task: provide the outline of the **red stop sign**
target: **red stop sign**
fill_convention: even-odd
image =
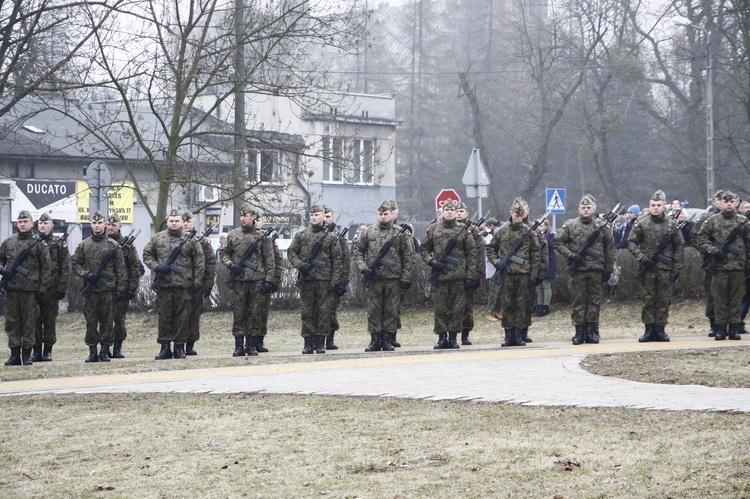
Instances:
[[[450,199],[457,203],[460,202],[460,197],[456,191],[452,189],[442,189],[436,198],[436,211],[441,209],[443,205],[446,201]]]

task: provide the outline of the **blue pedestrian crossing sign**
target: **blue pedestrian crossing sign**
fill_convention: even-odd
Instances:
[[[562,188],[546,188],[546,196],[547,210],[554,214],[561,214],[565,213],[566,190]]]

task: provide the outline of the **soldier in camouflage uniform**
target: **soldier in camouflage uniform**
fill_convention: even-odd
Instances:
[[[126,299],[127,283],[125,265],[122,252],[117,243],[108,237],[105,217],[100,211],[96,211],[91,218],[92,235],[81,242],[75,250],[71,264],[73,274],[84,279],[85,283],[92,291],[91,295],[85,299],[84,310],[86,325],[85,343],[89,348],[89,355],[84,362],[110,362],[111,356],[110,347],[113,343],[114,302]],[[107,255],[114,251],[114,256],[99,275],[96,271]],[[97,344],[102,346],[97,356]]]
[[[526,322],[525,327],[520,331],[524,334],[522,339],[524,343],[532,343],[533,341],[528,334],[528,330],[532,324],[534,314],[541,306],[537,301],[538,293],[538,289],[546,276],[549,263],[549,253],[550,249],[545,235],[534,229],[529,237],[536,237],[539,248],[539,263],[536,275],[530,275],[531,279],[529,283],[532,287],[529,290],[526,303],[527,307]],[[528,225],[528,217],[531,210],[527,207],[526,213],[524,217],[524,223]]]
[[[195,343],[200,339],[200,318],[204,309],[204,300],[209,297],[214,285],[216,269],[216,260],[213,248],[210,241],[206,236],[197,241],[203,252],[205,265],[204,268],[204,274],[201,280],[201,288],[191,292],[187,323],[188,330],[185,351],[186,356],[196,356],[197,352],[194,347]],[[195,227],[195,221],[192,212],[187,210],[182,214],[183,224],[183,231],[187,233],[191,232]]]
[[[596,207],[595,199],[589,194],[585,194],[578,205],[579,217],[566,221],[553,242],[553,247],[561,257],[570,262],[575,262],[578,268],[571,280],[572,320],[576,331],[572,341],[574,345],[599,342],[599,315],[602,297],[603,282],[608,281],[614,268],[614,240],[610,230],[601,230],[591,248],[589,253],[586,257],[577,254],[590,235],[605,222],[595,217]]]
[[[336,234],[338,242],[341,247],[343,272],[342,276],[345,281],[342,282],[343,286],[339,286],[334,294],[334,306],[331,318],[331,328],[326,340],[326,349],[333,350],[337,350],[338,348],[334,341],[335,332],[340,328],[339,322],[337,316],[337,310],[339,306],[341,297],[345,294],[350,280],[351,256],[348,240],[346,236],[342,237],[337,234],[334,227],[334,234]],[[326,227],[330,224],[334,223],[334,211],[327,205],[323,205]]]
[[[451,199],[444,203],[442,211],[442,219],[429,227],[420,249],[420,254],[423,261],[431,267],[432,271],[437,273],[437,279],[432,296],[434,308],[434,331],[438,336],[438,342],[433,349],[458,349],[457,333],[462,330],[466,299],[466,289],[475,287],[478,280],[476,259],[477,251],[473,237],[463,229],[464,225],[456,223],[457,205]],[[453,237],[457,237],[455,246],[443,263],[439,260],[441,256]]]
[[[492,239],[487,248],[487,256],[497,270],[494,278],[501,279],[502,324],[505,332],[503,347],[516,346],[525,346],[524,338],[527,338],[531,311],[529,305],[529,295],[541,281],[539,278],[540,250],[539,242],[530,227],[523,222],[528,212],[528,205],[524,199],[519,197],[513,201],[510,211],[510,220],[495,231]],[[513,247],[523,237],[522,243],[506,264],[505,258]]]
[[[694,225],[690,233],[690,240],[691,244],[696,250],[700,251],[697,238],[706,220],[711,216],[721,211],[722,198],[724,190],[719,189],[714,194],[712,201],[712,207],[702,214]],[[713,296],[711,291],[713,275],[704,271],[703,280],[703,285],[706,303],[705,312],[706,317],[709,319],[710,327],[708,337],[715,337],[715,318]],[[702,254],[704,262],[711,258],[711,254]]]
[[[486,261],[486,251],[484,241],[477,227],[473,225],[467,231],[473,239],[476,249],[476,273],[477,277],[476,282],[472,287],[466,288],[466,300],[462,325],[461,340],[461,345],[472,345],[469,336],[475,325],[474,318],[474,302],[476,291],[480,286],[485,277]],[[456,224],[465,224],[469,217],[469,213],[467,205],[461,201],[457,205]]]
[[[654,193],[649,203],[649,211],[635,222],[628,239],[628,248],[631,253],[640,263],[640,269],[644,272],[640,288],[644,304],[642,310],[642,320],[645,325],[645,332],[638,342],[647,342],[651,341],[666,342],[670,339],[664,330],[668,322],[669,310],[673,289],[673,283],[679,278],[683,263],[684,241],[681,231],[677,230],[670,242],[656,258],[650,260],[649,256],[676,228],[677,222],[665,214],[666,196],[663,191],[659,190]]]
[[[255,222],[259,214],[249,205],[244,205],[240,211],[241,227],[232,230],[228,235],[226,244],[220,248],[220,262],[229,269],[233,276],[233,326],[232,333],[235,339],[234,357],[258,355],[258,345],[263,343],[261,328],[261,316],[265,313],[262,308],[267,307],[267,300],[262,296],[271,294],[275,289],[273,282],[275,273],[275,260],[271,243],[268,239],[258,240],[263,236]],[[258,241],[255,249],[243,265],[240,263],[245,252]]]
[[[43,361],[52,361],[52,348],[56,341],[56,322],[59,310],[59,301],[65,297],[69,282],[71,266],[70,261],[70,254],[66,242],[61,237],[52,235],[53,223],[52,217],[47,213],[43,213],[38,220],[38,229],[40,234],[49,234],[44,240],[48,246],[51,261],[50,282],[49,288],[43,293],[39,302],[39,317],[36,323],[36,336],[32,358],[32,362]]]
[[[127,336],[127,332],[125,324],[126,315],[129,309],[129,301],[135,298],[139,286],[140,278],[145,272],[141,263],[140,258],[135,247],[129,244],[122,245],[124,236],[121,232],[122,226],[121,220],[118,214],[114,213],[108,217],[107,229],[109,237],[121,246],[125,265],[127,288],[125,298],[118,301],[114,304],[114,329],[113,327],[114,338],[113,349],[111,357],[120,359],[125,357],[122,351],[122,345]]]
[[[329,333],[334,302],[334,294],[345,288],[345,281],[341,247],[335,234],[327,232],[325,222],[325,211],[322,205],[316,204],[310,208],[310,226],[296,233],[287,252],[288,259],[291,265],[299,270],[301,274],[306,274],[302,283],[301,304],[302,335],[304,340],[303,354],[325,353],[325,342]],[[314,247],[319,241],[323,242],[313,264],[308,262]]]
[[[277,234],[273,234],[269,239],[272,246],[274,263],[274,270],[272,282],[273,288],[271,292],[266,294],[261,294],[257,302],[260,334],[256,348],[257,352],[262,353],[266,353],[269,351],[263,342],[268,331],[268,322],[270,307],[271,296],[278,290],[281,283],[283,258],[276,242]],[[257,213],[257,217],[255,221],[255,225],[258,231],[262,231],[264,223],[264,217],[262,213]]]
[[[176,359],[186,359],[185,344],[188,338],[188,321],[191,303],[191,295],[203,290],[203,281],[205,274],[205,260],[203,250],[200,245],[193,239],[186,241],[171,266],[167,264],[171,254],[182,242],[186,235],[182,227],[183,221],[182,213],[176,209],[171,209],[167,219],[167,229],[156,233],[147,244],[143,251],[143,263],[155,273],[160,285],[157,296],[157,307],[159,316],[157,341],[161,346],[160,352],[155,356],[155,360]],[[174,342],[174,351],[170,348]]]
[[[380,351],[393,351],[394,347],[392,343],[396,330],[402,291],[410,288],[415,266],[411,238],[404,233],[397,236],[375,270],[370,267],[383,246],[400,232],[394,225],[392,219],[391,204],[385,200],[378,208],[377,217],[379,222],[368,227],[361,233],[354,246],[352,255],[356,266],[368,283],[367,296],[368,331],[371,337],[371,343],[365,348],[365,352]]]
[[[11,352],[10,358],[5,362],[6,366],[23,365],[32,365],[31,351],[35,341],[35,331],[39,310],[38,300],[50,289],[51,279],[51,262],[46,243],[37,239],[33,232],[33,219],[28,211],[21,210],[17,219],[18,231],[0,244],[0,263],[3,267],[0,271],[5,292],[5,330],[8,337],[8,345]],[[14,272],[10,269],[22,253],[33,244],[34,245],[19,264]]]
[[[711,287],[715,316],[715,340],[725,340],[727,336],[733,340],[740,340],[741,322],[741,306],[746,284],[745,279],[750,277],[750,227],[745,223],[734,237],[726,251],[720,249],[732,231],[748,219],[736,212],[738,201],[736,194],[725,190],[722,195],[721,211],[705,220],[697,237],[698,247],[702,253],[711,255],[716,265]]]

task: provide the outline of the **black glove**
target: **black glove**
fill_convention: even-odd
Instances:
[[[264,281],[262,285],[260,293],[263,295],[265,295],[269,294],[273,292],[273,285],[272,283],[268,281]]]
[[[305,262],[303,262],[299,267],[300,272],[304,273],[308,273],[312,270],[313,266],[313,264]]]
[[[203,296],[204,298],[208,298],[211,295],[212,289],[211,287],[204,287],[203,290]]]
[[[674,282],[680,277],[680,271],[675,269],[672,269],[670,273],[670,279],[673,283]]]
[[[728,258],[726,253],[718,248],[715,248],[712,253],[713,256],[715,260],[719,263],[726,263],[728,262]]]
[[[58,301],[64,299],[66,295],[67,294],[63,291],[60,291],[56,292],[56,297]]]
[[[346,294],[347,290],[347,285],[345,284],[338,284],[335,291],[336,295],[340,297]]]
[[[578,265],[581,266],[585,265],[586,261],[585,258],[577,253],[573,253],[569,258],[569,261]]]
[[[84,279],[91,283],[95,285],[98,285],[100,278],[96,273],[92,272],[87,272],[84,277]]]
[[[495,263],[494,265],[497,270],[498,271],[502,273],[507,271],[508,270],[508,266],[504,263],[504,260],[500,259],[498,259]]]
[[[132,289],[129,289],[127,292],[126,298],[127,300],[131,300],[135,298],[136,296],[136,290]]]
[[[164,264],[159,264],[156,269],[156,272],[160,274],[166,274],[170,273],[170,267]]]
[[[229,266],[229,270],[230,270],[232,274],[239,276],[243,274],[244,274],[244,272],[243,268],[239,265],[235,263],[231,263]]]
[[[445,269],[445,264],[442,263],[435,259],[431,259],[429,262],[429,266],[436,270],[442,273]]]
[[[375,271],[368,267],[367,267],[362,270],[362,274],[365,279],[369,280],[375,277],[376,273]]]
[[[35,291],[35,299],[39,304],[43,300],[44,294],[42,291]]]
[[[411,282],[409,281],[401,280],[399,283],[400,289],[405,290],[406,290],[410,289],[411,285]]]
[[[10,270],[6,268],[2,268],[1,270],[0,268],[0,274],[3,278],[7,280],[12,281],[14,277],[14,273],[10,271]]]
[[[474,290],[479,288],[480,286],[480,281],[476,279],[468,279],[468,278],[464,280],[464,288],[467,290]]]
[[[646,269],[650,271],[655,269],[657,264],[656,263],[656,262],[647,257],[643,259],[643,264]]]
[[[602,281],[604,282],[608,282],[610,279],[612,275],[612,272],[607,271],[603,271],[602,276]]]
[[[193,283],[192,283],[189,289],[190,294],[194,294],[202,290],[203,287],[201,283],[195,282]]]
[[[529,279],[527,285],[530,289],[534,289],[535,288],[540,284],[542,283],[543,279],[542,279],[538,277],[534,277]]]
[[[116,291],[114,299],[115,303],[118,303],[122,301],[126,301],[127,299],[127,292]]]
[[[332,283],[327,286],[327,293],[332,294],[336,289],[336,285]]]

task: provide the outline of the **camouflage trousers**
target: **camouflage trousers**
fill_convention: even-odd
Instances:
[[[108,346],[113,344],[113,291],[105,291],[103,292],[94,292],[85,302],[83,307],[86,326],[85,342],[87,346],[95,346],[100,344]]]
[[[261,295],[260,293],[256,304],[258,316],[258,331],[261,336],[266,336],[268,329],[268,322],[270,307],[271,298],[271,294]]]
[[[538,293],[538,289],[542,285],[532,288],[528,288],[528,277],[527,279],[527,287],[526,314],[526,319],[525,328],[529,328],[532,324],[533,315],[534,311],[534,305],[538,303],[537,297]]]
[[[158,324],[158,333],[157,342],[161,344],[173,342],[177,344],[182,344],[186,343],[187,337],[187,320],[189,311],[190,301],[189,291],[184,288],[164,288],[162,287],[157,296],[157,305],[159,317]]]
[[[470,331],[473,330],[475,324],[474,319],[474,301],[476,290],[474,289],[468,289],[464,291],[466,296],[465,305],[463,318],[462,325],[462,330],[466,330]]]
[[[641,294],[643,299],[642,320],[643,324],[651,324],[664,325],[668,324],[669,310],[671,302],[673,288],[669,270],[659,270],[655,272],[645,272],[644,276],[644,280],[640,287]]]
[[[602,271],[578,271],[571,279],[570,289],[572,301],[572,321],[574,325],[582,325],[586,323],[593,323],[598,324],[603,290],[602,275]]]
[[[436,284],[432,294],[432,298],[434,309],[434,332],[439,335],[451,332],[461,332],[465,308],[466,296],[463,279],[459,280],[443,281]]]
[[[401,290],[398,279],[375,279],[370,281],[369,287],[367,291],[367,302],[368,332],[371,334],[377,334],[382,331],[391,332],[397,332]]]
[[[127,333],[125,323],[127,313],[129,309],[129,300],[126,299],[114,304],[113,308],[114,324],[113,332],[115,340],[125,340],[127,337]]]
[[[340,303],[340,297],[334,293],[333,300],[333,307],[331,315],[331,322],[330,331],[338,331],[340,328],[340,326],[337,315],[337,311]]]
[[[502,321],[502,327],[505,329],[517,328],[522,329],[527,327],[529,306],[528,301],[529,297],[528,278],[528,274],[514,273],[503,275],[501,280],[502,312],[503,316]]]
[[[703,286],[706,298],[705,316],[710,318],[715,316],[714,303],[714,298],[712,292],[712,287],[713,275],[708,273],[709,272],[704,272],[703,282]]]
[[[716,324],[735,324],[741,322],[741,313],[742,301],[745,291],[745,286],[744,273],[742,270],[736,271],[730,271],[718,270],[712,280],[712,292]]]
[[[203,290],[202,287],[199,291],[190,295],[190,303],[188,313],[188,317],[186,325],[187,333],[186,342],[196,343],[200,338],[200,318],[204,309],[204,303]]]
[[[317,335],[322,336],[327,336],[330,331],[331,320],[331,316],[333,309],[333,294],[326,291],[331,281],[315,281],[309,280],[304,282],[304,289],[300,292],[301,302],[301,319],[302,323],[301,336],[308,337]]]
[[[35,331],[39,310],[34,291],[25,291],[13,290],[7,289],[5,297],[5,330],[8,337],[8,344],[9,348],[21,347],[22,348],[29,348],[33,347],[35,340]]]
[[[261,290],[263,281],[259,280],[255,281],[235,281],[232,305],[233,317],[233,324],[232,333],[234,337],[247,336],[260,336],[260,312],[259,305],[262,300]]]
[[[488,298],[487,313],[501,312],[502,308],[501,295],[501,279],[490,278],[487,280],[488,286]]]
[[[44,293],[42,300],[38,303],[39,307],[39,315],[36,322],[35,335],[35,345],[44,344],[50,346],[56,344],[56,322],[59,311],[59,303],[56,292]]]

